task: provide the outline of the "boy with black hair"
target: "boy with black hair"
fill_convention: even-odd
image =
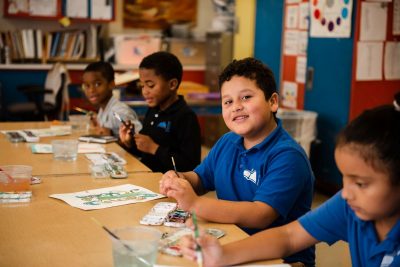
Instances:
[[[91,63],[84,69],[83,78],[82,89],[90,103],[94,105],[98,110],[98,114],[92,116],[91,122],[96,134],[105,135],[113,135],[118,137],[120,122],[115,118],[114,113],[119,114],[122,119],[126,121],[130,121],[134,125],[136,129],[140,130],[142,126],[135,111],[127,105],[114,97],[111,91],[115,88],[114,70],[111,64],[107,62],[100,61],[98,62]]]
[[[177,169],[183,171],[188,171],[193,169],[200,163],[201,153],[201,142],[200,127],[196,115],[190,108],[185,101],[183,96],[176,94],[182,79],[183,70],[180,62],[176,56],[168,52],[160,51],[152,54],[144,58],[139,65],[139,73],[143,96],[149,107],[143,122],[143,129],[140,131],[130,125],[121,125],[119,134],[121,142],[126,147],[154,172],[165,172],[173,168],[172,158],[174,159]]]
[[[225,68],[219,78],[219,83],[221,94],[223,118],[227,126],[231,131],[220,138],[200,165],[190,172],[181,172],[169,171],[163,175],[160,185],[160,192],[177,200],[179,207],[185,210],[194,212],[205,220],[223,223],[235,223],[248,233],[253,234],[267,228],[271,228],[285,224],[295,220],[310,210],[313,196],[313,188],[314,178],[308,158],[301,146],[282,128],[280,120],[275,117],[278,107],[278,96],[272,71],[260,61],[253,58],[247,58],[240,60],[235,60]],[[289,263],[300,262],[308,266],[314,266],[314,248],[309,248],[284,259]],[[218,199],[199,196],[206,192],[215,190]]]

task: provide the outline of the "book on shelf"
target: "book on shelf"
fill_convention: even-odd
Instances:
[[[79,137],[78,140],[84,142],[102,143],[104,144],[107,143],[114,142],[118,141],[118,138],[114,136],[105,136],[92,134],[90,135],[84,135]]]

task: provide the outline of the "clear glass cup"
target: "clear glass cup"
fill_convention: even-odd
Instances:
[[[159,242],[161,238],[161,232],[153,228],[142,226],[134,226],[114,230],[114,233],[119,239],[112,237],[112,246],[114,265],[116,267],[126,267],[130,266],[145,267],[153,266],[155,263],[157,258]]]
[[[0,166],[1,169],[0,174],[0,192],[12,192],[29,191],[30,187],[32,172],[32,167],[25,165],[6,165],[4,166]]]
[[[77,159],[78,149],[78,140],[53,140],[52,142],[53,158],[57,160],[70,161],[74,161]]]

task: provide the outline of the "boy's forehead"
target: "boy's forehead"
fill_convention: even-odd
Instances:
[[[85,73],[84,71],[83,78],[86,79],[104,79],[104,78],[101,72],[99,71],[86,71]]]

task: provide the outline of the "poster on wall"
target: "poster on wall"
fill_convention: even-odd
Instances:
[[[392,30],[393,35],[400,35],[400,0],[394,0],[393,5],[393,21]]]
[[[162,1],[152,0],[145,1],[133,0],[124,1],[123,12],[123,21],[124,27],[148,29],[168,29],[173,24],[179,24],[188,23],[195,25],[197,18],[197,0],[166,0]]]
[[[298,85],[296,82],[284,81],[282,85],[282,92],[281,94],[283,98],[282,101],[282,103],[285,107],[290,108],[297,108],[298,87]]]
[[[353,2],[352,0],[335,1],[329,0],[323,0],[319,1],[311,1],[310,4],[310,37],[340,38],[349,38],[351,33],[351,18]]]

